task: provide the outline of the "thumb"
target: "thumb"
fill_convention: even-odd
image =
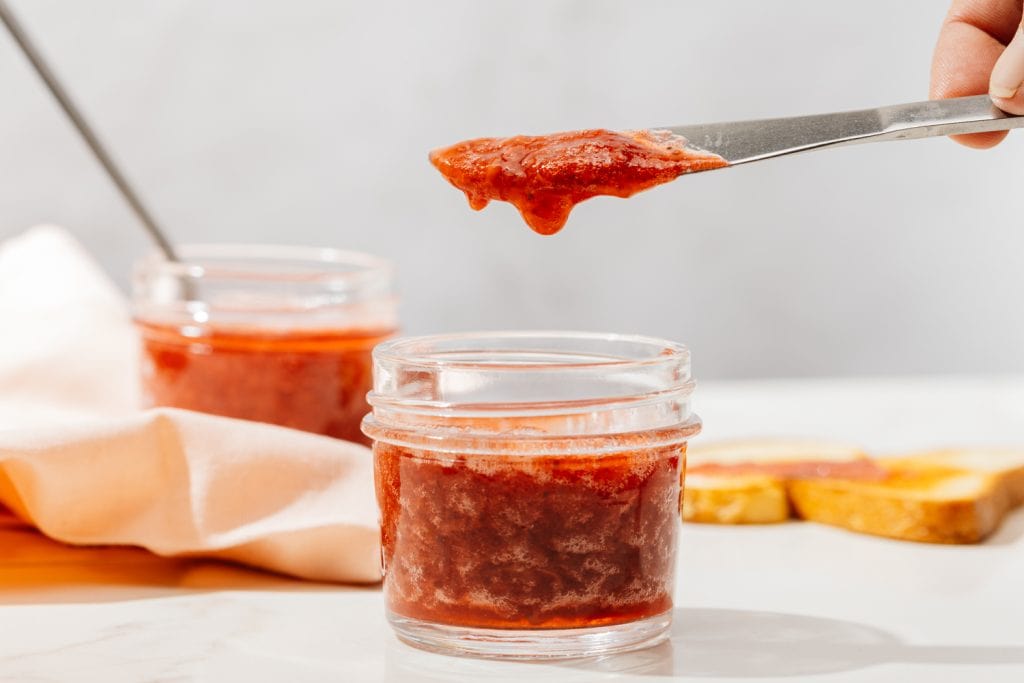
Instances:
[[[1024,113],[1024,57],[1024,26],[1020,26],[1016,31],[1011,41],[998,59],[991,73],[989,87],[989,93],[995,105],[1007,112],[1020,115]]]

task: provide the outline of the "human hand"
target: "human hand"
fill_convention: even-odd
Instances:
[[[930,97],[936,99],[976,95],[989,93],[995,105],[1009,113],[1024,114],[1024,36],[1021,26],[1023,2],[1019,0],[954,0],[941,29],[933,57],[931,74]],[[973,148],[989,148],[999,143],[1008,133],[1000,132],[953,136],[956,141]]]

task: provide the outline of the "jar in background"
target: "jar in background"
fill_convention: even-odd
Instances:
[[[699,431],[700,421],[690,410],[691,382],[688,350],[676,343],[641,337],[577,333],[482,333],[392,340],[374,350],[373,411],[363,421],[364,432],[373,439],[376,492],[381,512],[384,589],[389,621],[402,640],[443,653],[514,658],[548,658],[608,654],[652,645],[666,638],[671,622],[681,483],[687,439]]]
[[[175,407],[274,424],[365,443],[358,425],[368,409],[365,397],[372,384],[372,347],[393,334],[397,325],[392,269],[388,262],[365,254],[328,249],[281,246],[229,245],[194,245],[180,247],[181,262],[170,262],[155,255],[136,264],[133,285],[133,314],[141,339],[141,377],[144,400],[150,405]]]

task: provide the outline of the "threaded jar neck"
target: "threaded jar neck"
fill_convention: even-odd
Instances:
[[[573,332],[512,332],[461,334],[399,339],[379,345],[374,352],[374,389],[368,397],[374,411],[364,421],[364,431],[374,439],[413,447],[470,452],[500,451],[513,441],[517,451],[619,451],[631,448],[638,438],[645,447],[681,442],[699,430],[700,421],[691,411],[692,382],[689,351],[680,344],[648,337]]]

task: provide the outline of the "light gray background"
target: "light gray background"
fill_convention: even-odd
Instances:
[[[426,163],[426,150],[467,137],[595,127],[630,128],[856,108],[925,98],[931,48],[946,5],[939,0],[632,2],[490,0],[382,2],[227,0],[22,0],[12,3],[177,240],[291,242],[361,249],[392,257],[400,267],[404,328],[411,333],[488,328],[571,328],[646,333],[686,341],[694,351],[696,375],[703,378],[1023,370],[1024,321],[1018,308],[1024,261],[1024,134],[989,152],[968,151],[942,139],[851,148],[694,176],[626,201],[596,198],[577,209],[563,234],[544,239],[529,232],[509,205],[493,205],[478,215]],[[0,39],[0,239],[40,222],[56,222],[73,230],[123,286],[132,260],[149,248],[131,217],[10,42]]]

